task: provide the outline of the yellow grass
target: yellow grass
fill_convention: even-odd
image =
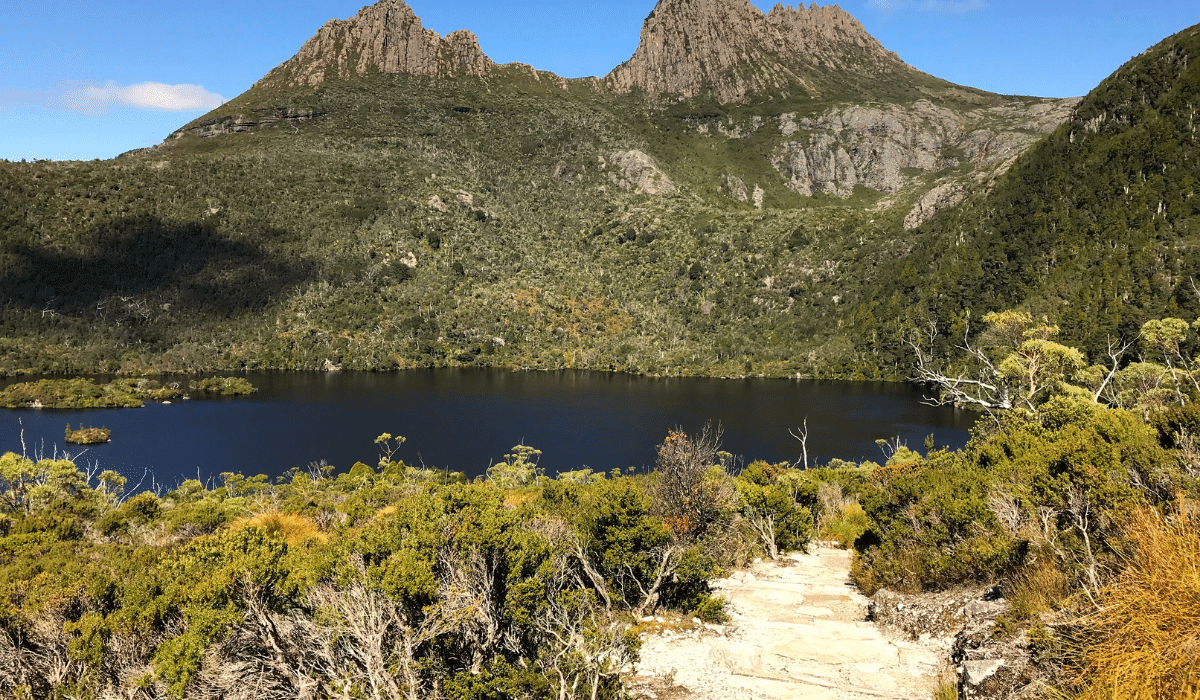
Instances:
[[[1014,575],[1005,597],[1009,603],[1010,616],[1025,620],[1032,620],[1042,613],[1051,612],[1060,608],[1071,594],[1071,587],[1069,578],[1055,563],[1050,556],[1037,556]]]
[[[1200,518],[1181,501],[1177,516],[1167,520],[1149,508],[1136,514],[1129,534],[1138,551],[1118,580],[1105,590],[1100,603],[1103,608],[1087,620],[1101,638],[1101,642],[1086,652],[1086,664],[1080,679],[1086,690],[1078,696],[1080,700],[1200,700]]]
[[[315,539],[321,542],[327,541],[328,536],[320,531],[316,524],[301,515],[269,511],[235,521],[231,526],[231,530],[246,527],[256,527],[261,528],[283,539],[290,545],[295,545],[310,539]]]

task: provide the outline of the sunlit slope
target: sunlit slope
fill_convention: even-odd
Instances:
[[[432,364],[613,369],[655,373],[902,377],[907,363],[861,341],[873,332],[860,311],[898,274],[888,264],[909,254],[916,238],[902,226],[933,189],[981,187],[1064,113],[1061,101],[1003,97],[950,85],[906,68],[898,80],[829,87],[836,71],[826,68],[817,94],[776,91],[729,105],[708,94],[685,98],[618,90],[603,80],[568,81],[520,65],[494,66],[484,71],[431,76],[368,71],[301,85],[270,79],[176,132],[163,145],[99,163],[0,163],[0,370],[4,373],[330,367],[380,369]]]
[[[908,257],[893,263],[873,301],[858,312],[872,321],[856,331],[864,338],[875,332],[889,339],[889,352],[904,354],[901,329],[937,319],[943,340],[960,342],[964,320],[998,309],[1021,306],[1062,325],[1064,339],[1080,344],[1096,356],[1112,338],[1135,339],[1143,321],[1165,315],[1195,318],[1200,312],[1200,124],[1200,27],[1192,27],[1167,39],[1127,63],[1082,100],[1065,124],[1019,159],[994,190],[977,192],[964,205],[944,211],[917,231],[917,245]]]

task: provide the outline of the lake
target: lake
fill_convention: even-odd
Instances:
[[[386,373],[252,372],[245,375],[260,391],[249,397],[150,403],[141,409],[72,410],[0,410],[0,452],[20,452],[23,429],[26,454],[51,456],[84,448],[63,443],[65,424],[111,428],[112,443],[87,448],[76,463],[120,471],[135,484],[149,471],[158,483],[172,486],[187,478],[206,480],[224,471],[275,476],[323,460],[343,470],[359,460],[373,465],[380,456],[373,439],[383,432],[408,437],[397,456],[408,463],[481,474],[519,442],[542,450],[541,464],[549,474],[586,467],[599,471],[653,466],[656,447],[674,426],[696,432],[707,420],[722,425],[724,450],[749,460],[796,461],[802,446],[787,432],[807,419],[809,463],[838,459],[883,461],[876,440],[896,437],[921,452],[927,435],[933,434],[938,446],[963,446],[978,413],[923,404],[921,388],[909,384],[766,379],[649,378],[623,374],[579,371],[525,372],[479,369],[436,369]]]

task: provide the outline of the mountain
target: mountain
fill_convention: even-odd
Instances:
[[[717,2],[710,0],[663,0],[645,21],[635,55],[611,72],[605,81],[614,89],[623,93],[635,88],[648,93],[687,98],[709,95],[721,103],[743,103],[757,96],[798,94],[819,97],[825,87],[843,88],[864,81],[910,80],[917,73],[867,33],[860,23],[837,6],[792,9],[779,4],[765,15],[748,0]]]
[[[1061,326],[1061,339],[1083,349],[1094,359],[1105,359],[1109,343],[1135,342],[1144,321],[1171,316],[1191,321],[1200,318],[1200,87],[1200,26],[1191,27],[1165,40],[1129,61],[1080,101],[1064,124],[1019,158],[993,189],[975,191],[960,205],[943,210],[915,231],[912,252],[880,277],[891,281],[855,312],[866,321],[859,331],[895,340],[882,354],[904,355],[901,329],[927,319],[943,319],[936,342],[946,348],[961,342],[964,321],[997,309],[1022,308]]]
[[[645,22],[636,54],[605,77],[570,80],[520,64],[497,65],[485,56],[469,31],[439,37],[400,0],[381,0],[350,19],[327,22],[299,51],[243,94],[177,130],[160,146],[95,163],[0,163],[0,373],[225,369],[375,369],[435,365],[613,369],[663,374],[900,377],[908,370],[899,339],[927,313],[952,319],[959,290],[940,276],[959,274],[957,240],[977,234],[944,222],[980,223],[981,206],[1015,187],[1028,150],[1080,112],[1076,101],[997,95],[948,83],[904,65],[837,7],[760,10],[745,2],[662,0]],[[993,304],[1025,297],[970,274]]]
[[[483,76],[496,66],[482,51],[474,34],[465,30],[454,32],[443,38],[434,31],[423,29],[420,20],[403,0],[383,0],[377,4],[365,7],[349,21],[331,20],[303,45],[294,57],[268,74],[259,84],[265,87],[270,85],[317,87],[327,80],[348,79],[374,71],[392,74],[407,74],[443,78],[465,75]]]

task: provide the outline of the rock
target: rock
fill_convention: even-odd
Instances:
[[[957,205],[965,199],[965,192],[963,186],[957,183],[945,183],[936,187],[920,199],[913,207],[905,218],[903,224],[905,230],[910,230],[919,226],[929,219],[940,209]]]
[[[274,126],[281,123],[297,123],[325,117],[325,112],[298,109],[289,107],[251,111],[247,114],[222,115],[176,131],[167,136],[167,140],[178,139],[189,135],[203,137],[209,137],[250,131]]]
[[[740,202],[747,202],[749,198],[747,189],[744,181],[740,178],[733,176],[726,175],[724,178],[724,186],[732,198]]]
[[[810,93],[817,92],[809,76],[826,68],[872,75],[899,70],[912,70],[867,33],[860,23],[836,5],[806,8],[803,3],[796,9],[777,4],[766,16],[748,0],[661,0],[643,24],[639,45],[632,57],[609,74],[605,82],[622,93],[634,89],[686,98],[709,94],[722,103],[744,102],[750,94],[798,89]]]
[[[966,684],[973,686],[977,686],[996,673],[999,668],[1004,665],[1004,660],[1000,659],[987,659],[989,660],[971,661],[964,662],[963,667],[963,679]]]
[[[654,160],[646,154],[638,150],[611,153],[608,158],[609,162],[620,170],[620,174],[617,178],[617,183],[624,189],[634,189],[647,194],[661,194],[671,192],[676,189],[674,184],[658,167]]]
[[[448,211],[448,207],[438,195],[431,195],[427,201],[427,205],[441,212],[445,212]]]
[[[851,553],[844,550],[819,550],[819,554],[788,554],[783,565],[768,560],[750,564],[748,569],[732,572],[726,582],[738,582],[726,588],[727,610],[735,621],[721,637],[693,632],[667,637],[667,630],[645,636],[636,677],[629,686],[632,695],[686,698],[693,700],[753,700],[879,698],[927,698],[927,688],[945,659],[945,646],[901,642],[888,637],[875,625],[863,619],[865,599],[848,586]],[[815,601],[827,607],[825,617],[816,618],[798,613]],[[704,624],[705,631],[722,628]]]
[[[294,57],[270,72],[259,84],[270,87],[302,86],[315,87],[321,85],[330,74],[344,79],[376,70],[383,73],[417,75],[441,78],[459,76],[483,76],[497,67],[482,51],[474,34],[465,30],[456,31],[443,38],[435,32],[423,28],[420,20],[403,0],[381,0],[375,4],[365,7],[349,20],[331,20],[303,45]]]
[[[918,100],[910,105],[893,105],[888,107],[858,106],[835,108],[819,116],[799,120],[789,112],[778,117],[780,131],[787,139],[770,154],[770,161],[794,192],[807,196],[819,192],[847,198],[859,184],[881,192],[896,193],[906,185],[905,169],[937,172],[958,166],[964,157],[977,169],[994,169],[997,173],[1008,167],[1010,160],[1066,119],[1077,100],[1049,100],[1025,106],[1014,103],[1000,107],[960,112],[937,106],[927,100]],[[907,229],[919,225],[941,207],[958,203],[963,197],[960,185],[944,184],[922,199],[904,220]]]

